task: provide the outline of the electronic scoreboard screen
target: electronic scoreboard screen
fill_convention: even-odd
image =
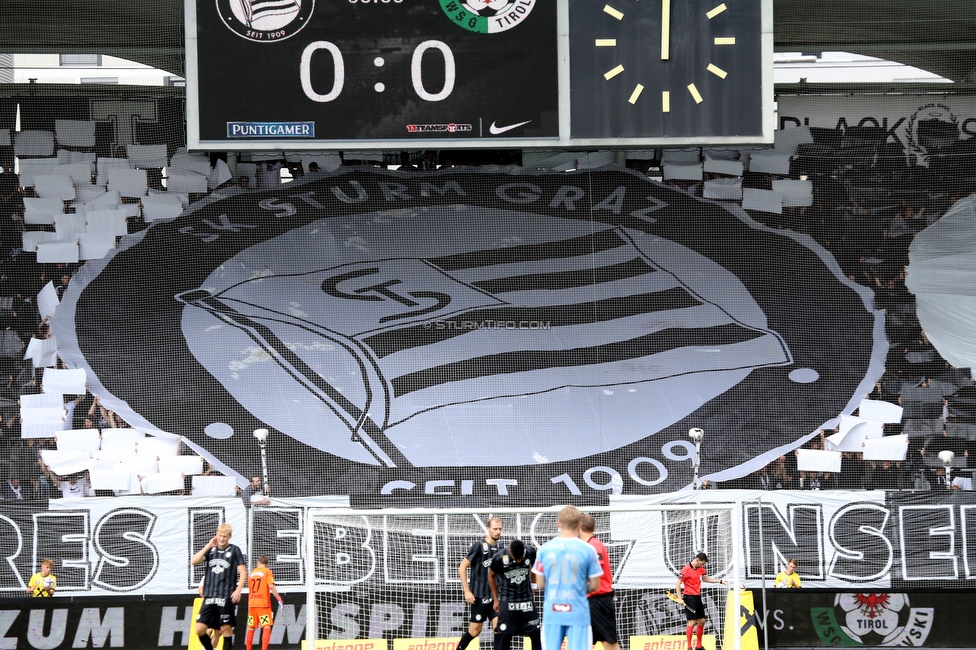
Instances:
[[[343,147],[468,147],[677,144],[682,142],[755,143],[772,141],[771,36],[771,0],[684,0],[672,14],[672,0],[275,0],[186,0],[188,142],[191,149],[317,149]],[[699,79],[697,95],[683,88],[689,79]],[[666,58],[662,53],[664,38],[673,45]],[[682,87],[669,88],[670,69],[676,82]],[[768,18],[769,44],[763,38]]]

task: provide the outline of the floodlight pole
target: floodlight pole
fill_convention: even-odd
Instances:
[[[692,440],[694,444],[694,448],[695,452],[692,460],[693,478],[692,488],[696,490],[703,488],[699,478],[699,474],[701,455],[701,445],[705,431],[699,428],[693,428],[689,430],[689,436]]]
[[[270,497],[268,485],[268,469],[266,448],[267,440],[269,433],[268,429],[261,428],[254,431],[253,435],[257,440],[260,447],[262,468],[263,490],[266,497]]]
[[[693,489],[697,490],[702,488],[699,477],[700,459],[700,442],[695,442],[695,459],[693,465],[694,474],[693,479]]]

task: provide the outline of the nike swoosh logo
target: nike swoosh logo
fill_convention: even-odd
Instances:
[[[493,121],[489,128],[489,132],[494,135],[498,135],[530,123],[532,120],[525,121],[509,125],[498,127]]]

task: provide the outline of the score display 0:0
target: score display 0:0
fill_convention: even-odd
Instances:
[[[415,49],[411,59],[411,81],[416,94],[424,101],[434,102],[441,101],[449,97],[454,88],[456,77],[456,67],[453,53],[448,45],[438,40],[422,41]],[[303,51],[300,64],[300,78],[303,91],[308,98],[316,102],[330,102],[338,98],[342,91],[345,78],[344,60],[341,51],[334,43],[327,41],[316,41],[309,44]],[[431,93],[424,87],[421,75],[421,67],[424,55],[429,50],[437,50],[442,54],[444,61],[444,86],[439,92]],[[320,50],[325,50],[332,56],[334,71],[333,85],[327,93],[322,94],[313,89],[311,70],[312,56]],[[383,60],[379,56],[374,62],[377,67],[383,65]],[[377,91],[382,92],[382,84],[377,84]]]

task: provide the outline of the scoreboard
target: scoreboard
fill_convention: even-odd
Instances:
[[[188,143],[191,149],[288,149],[432,147],[633,146],[696,144],[759,144],[773,141],[772,0],[252,0],[185,0],[186,26]]]

